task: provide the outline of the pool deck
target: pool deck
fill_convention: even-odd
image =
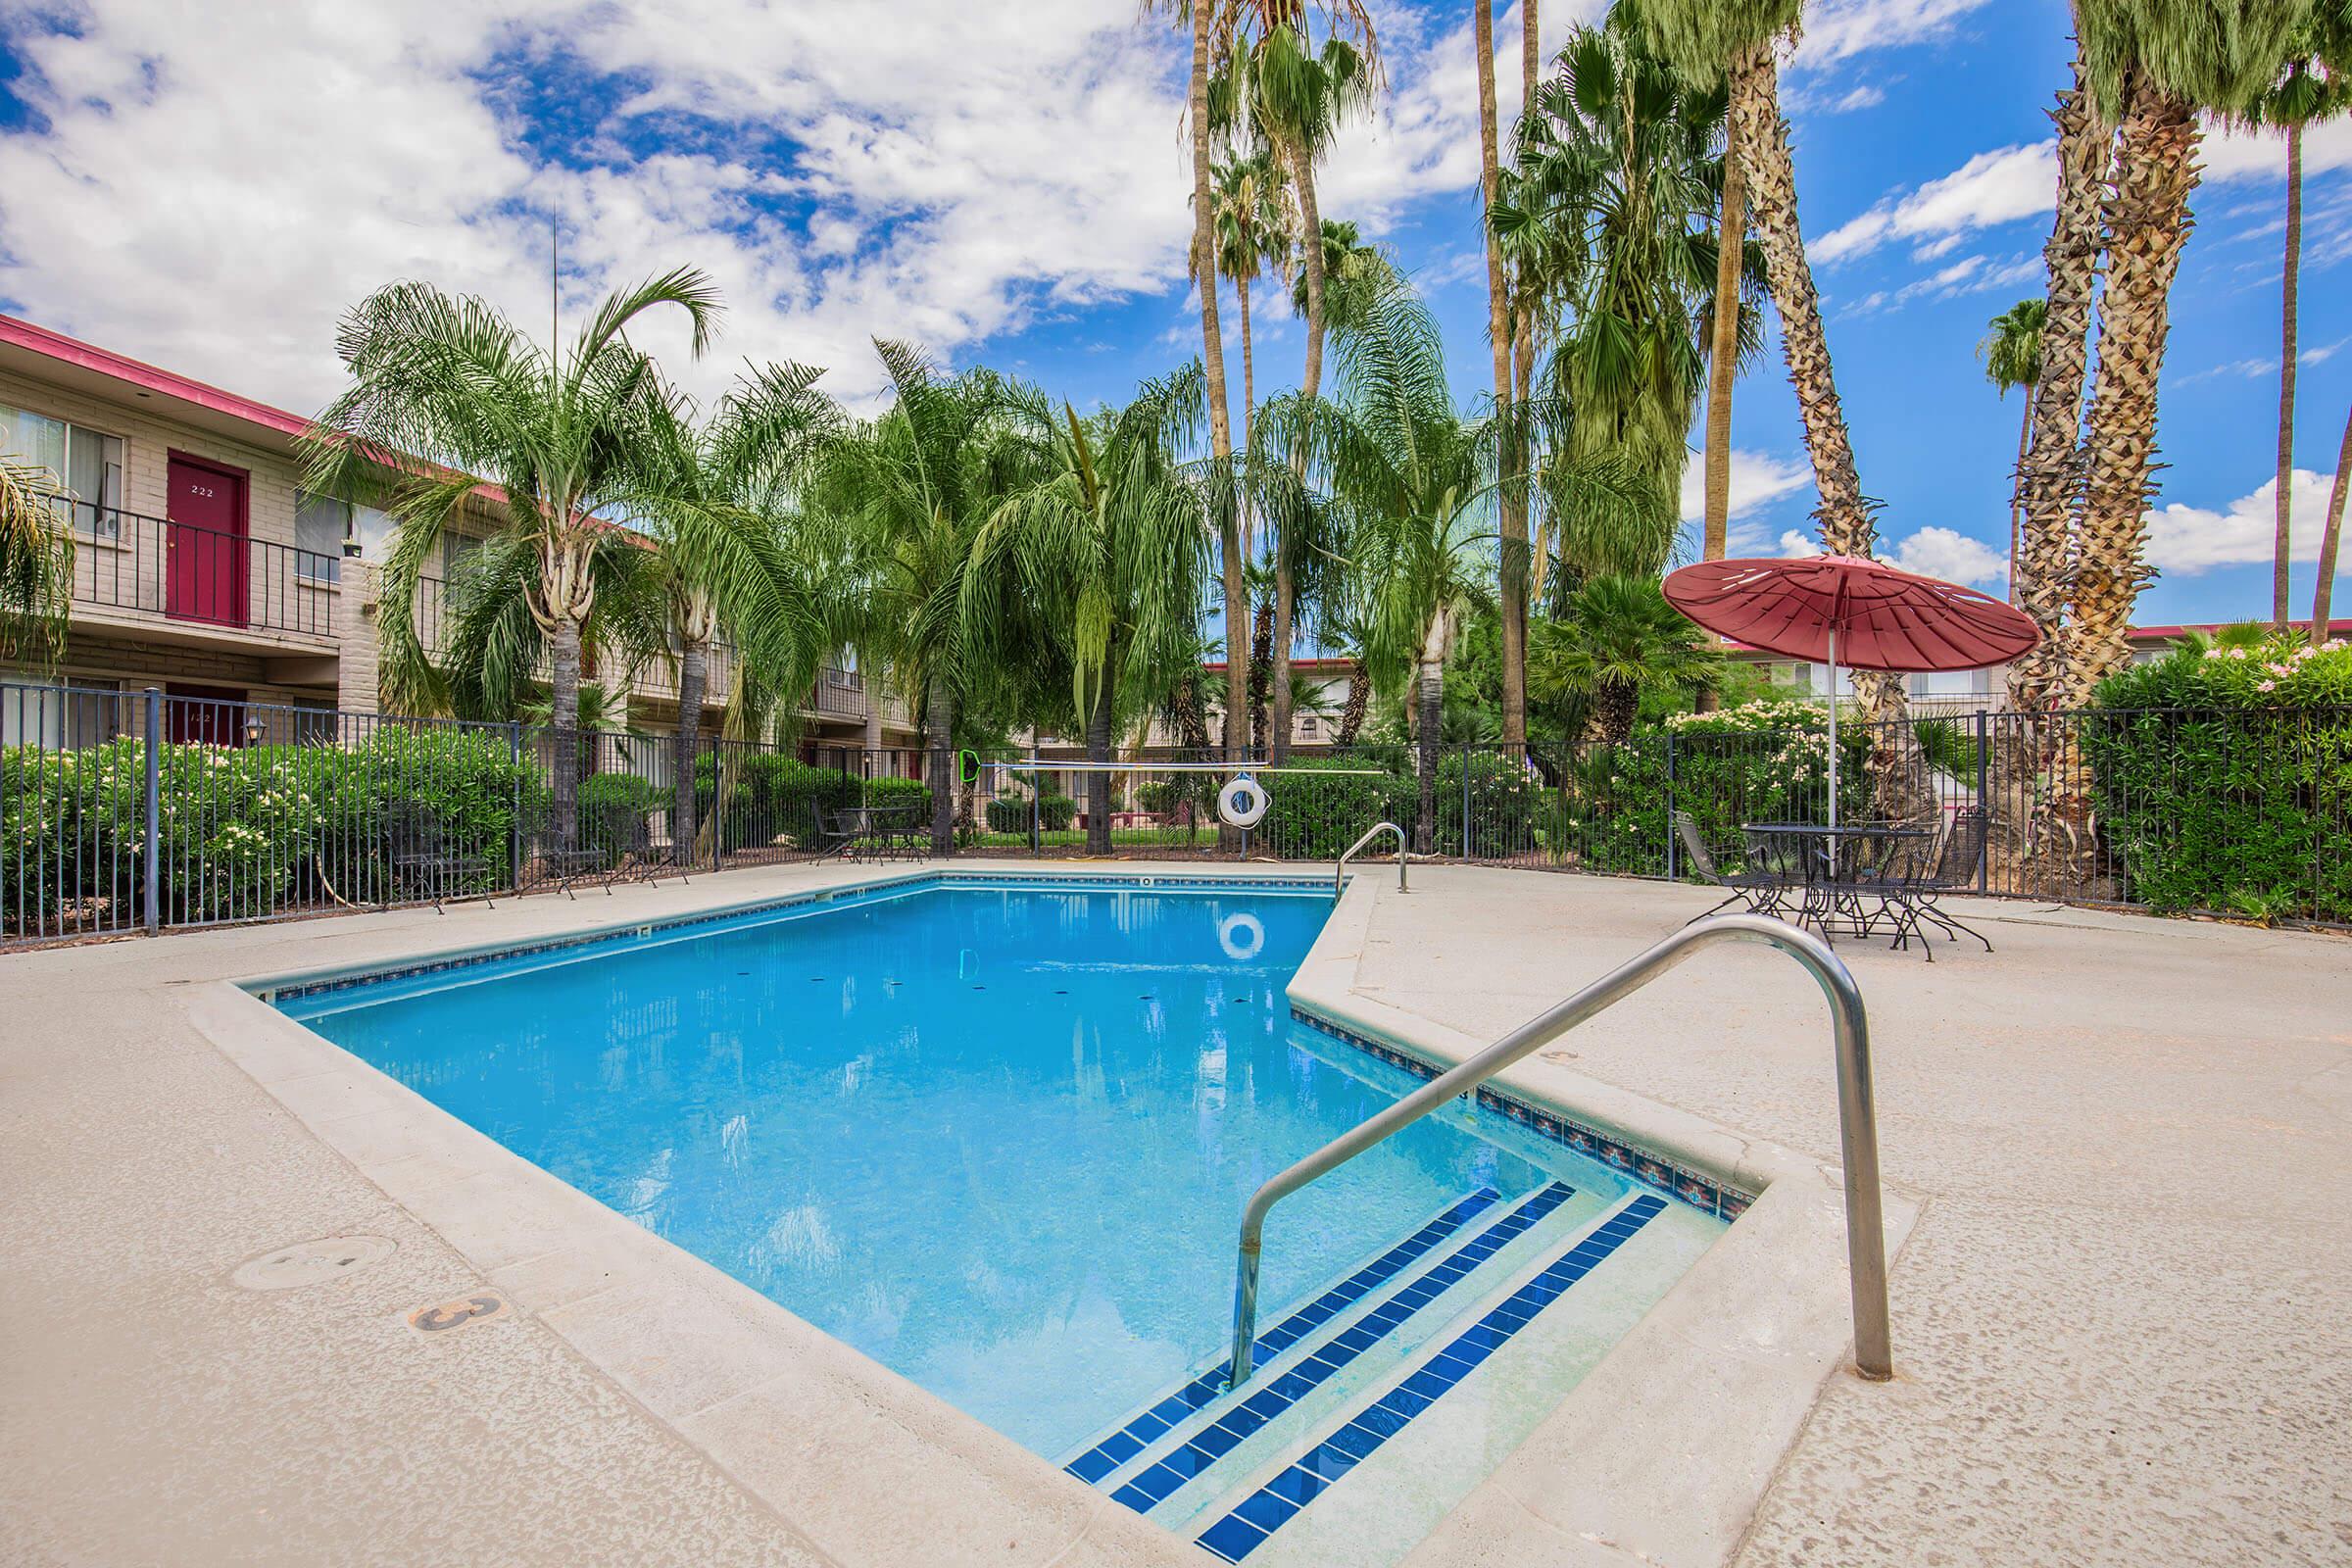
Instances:
[[[1080,1487],[1050,1488],[1011,1446],[828,1343],[762,1340],[665,1335],[662,1301],[631,1296],[642,1252],[511,1252],[525,1210],[549,1200],[383,1102],[319,1102],[368,1085],[290,1071],[289,1047],[223,1010],[219,982],[680,913],[874,876],[872,869],[800,866],[584,895],[381,913],[0,956],[0,1551],[27,1563],[1198,1563],[1209,1560]],[[2352,1548],[2352,940],[1987,902],[1965,908],[2001,950],[1939,944],[1937,960],[1842,944],[1872,1008],[1886,1179],[1921,1204],[1892,1273],[1896,1382],[1877,1387],[1830,1374],[1749,1517],[1699,1554],[1743,1564],[2340,1564]],[[1503,870],[1415,867],[1411,894],[1372,898],[1334,977],[1366,1013],[1468,1042],[1502,1032],[1707,906],[1700,890]],[[1834,1155],[1837,1118],[1821,999],[1785,958],[1712,951],[1531,1062],[1786,1149]],[[1597,1565],[1696,1559],[1569,1528],[1547,1428],[1414,1561]],[[384,1236],[397,1250],[325,1286],[253,1292],[229,1280],[239,1264],[310,1237]],[[496,1317],[431,1336],[408,1326],[414,1309],[487,1292],[509,1303]],[[863,1411],[858,1432],[812,1433],[793,1420],[804,1396]],[[709,1312],[749,1311],[715,1271],[669,1268]],[[926,1454],[1003,1488],[926,1484]],[[890,1508],[858,1505],[883,1476]],[[931,1521],[957,1520],[953,1553]]]

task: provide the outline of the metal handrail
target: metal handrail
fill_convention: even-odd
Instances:
[[[1407,842],[1403,830],[1393,822],[1385,820],[1377,823],[1363,834],[1352,846],[1341,855],[1335,873],[1335,899],[1344,888],[1345,870],[1349,858],[1384,832],[1396,834],[1397,842],[1398,892],[1407,892]]]
[[[1723,940],[1758,941],[1789,955],[1811,973],[1831,1004],[1835,1038],[1857,1372],[1868,1381],[1884,1381],[1891,1376],[1886,1267],[1878,1156],[1865,1007],[1852,974],[1821,938],[1776,919],[1745,913],[1714,916],[1688,925],[1266,1182],[1251,1198],[1241,1224],[1230,1386],[1238,1388],[1251,1375],[1262,1227],[1273,1204],[1525,1057],[1680,963],[1698,948]]]

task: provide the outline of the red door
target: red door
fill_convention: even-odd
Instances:
[[[166,739],[173,744],[193,744],[234,748],[245,744],[245,694],[242,690],[172,683],[166,687]]]
[[[244,475],[173,454],[169,463],[168,612],[172,617],[241,627],[247,624],[248,557],[246,488]]]

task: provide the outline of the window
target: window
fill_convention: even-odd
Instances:
[[[450,532],[444,532],[441,537],[442,568],[444,582],[454,582],[465,567],[466,561],[482,547],[483,539]]]
[[[85,537],[97,540],[115,540],[121,533],[120,508],[123,499],[123,444],[122,439],[34,413],[0,406],[0,450],[47,471],[70,495],[74,526]]]
[[[1909,676],[1908,690],[1913,696],[1960,696],[1988,695],[1991,689],[1990,670],[1983,668],[1974,669],[1921,672]]]
[[[1315,736],[1318,732],[1318,718],[1312,714],[1300,716],[1298,725],[1299,733],[1304,736]]]
[[[0,670],[0,748],[28,747],[51,751],[93,747],[114,739],[121,733],[121,698],[111,690],[71,686],[61,679]]]
[[[360,558],[370,564],[380,564],[386,560],[391,544],[395,526],[388,514],[378,508],[356,504],[351,536],[360,542]]]
[[[297,490],[295,527],[295,573],[298,578],[324,583],[338,583],[344,541],[353,536],[353,509],[350,503]]]

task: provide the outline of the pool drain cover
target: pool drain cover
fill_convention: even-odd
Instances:
[[[419,1333],[431,1337],[503,1315],[509,1309],[507,1300],[495,1292],[484,1290],[468,1296],[416,1309],[407,1315],[408,1325]]]
[[[240,1265],[231,1275],[232,1282],[244,1288],[262,1291],[290,1289],[330,1282],[387,1257],[397,1249],[391,1239],[372,1235],[350,1235],[307,1241],[270,1250]]]

